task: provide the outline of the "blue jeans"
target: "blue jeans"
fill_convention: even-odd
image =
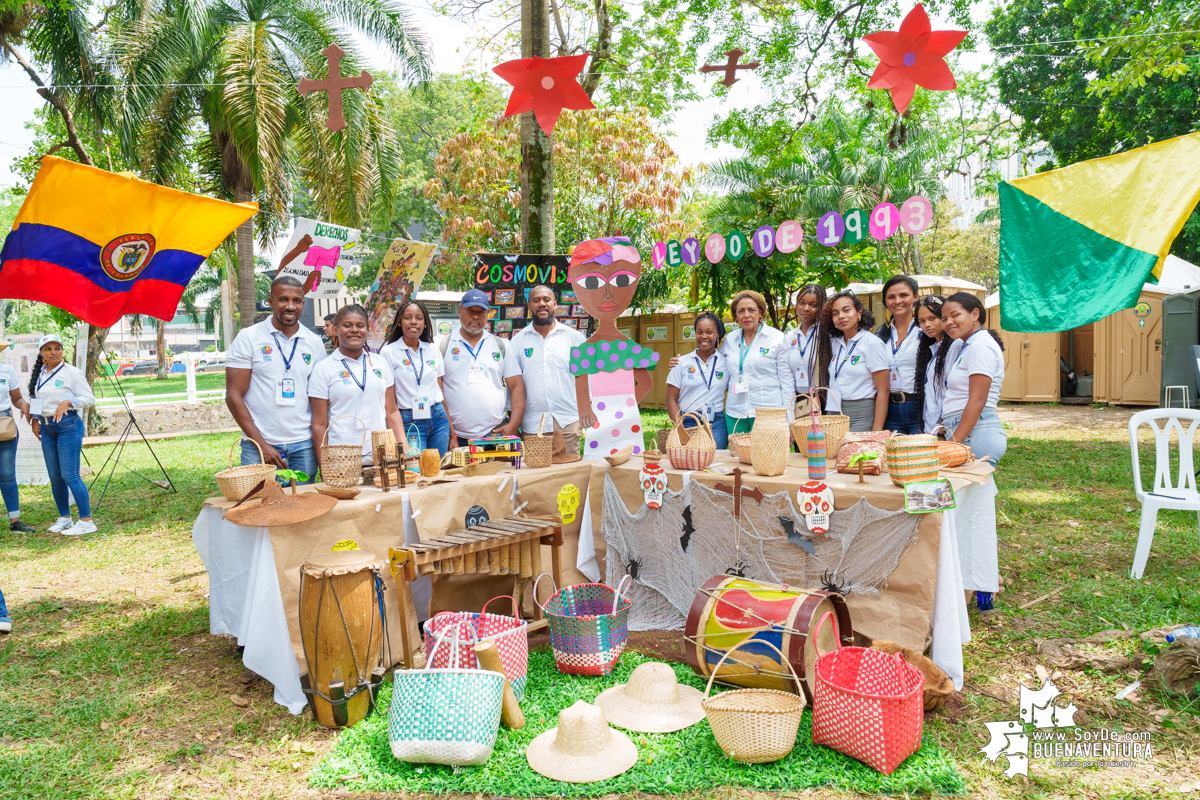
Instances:
[[[889,402],[884,429],[898,433],[908,435],[923,433],[923,410],[916,399],[902,403]]]
[[[19,436],[19,435],[8,441],[0,442],[0,491],[10,519],[18,518],[20,511],[15,462]],[[0,412],[0,416],[11,416],[11,411]]]
[[[991,456],[990,460],[993,465],[999,462],[1007,450],[1007,436],[1003,429],[998,413],[994,408],[986,408],[964,442],[970,448],[975,459],[982,459],[986,456]],[[963,415],[959,414],[942,420],[952,436],[960,423]]]
[[[430,408],[430,419],[413,420],[411,409],[400,409],[401,414],[404,425],[404,433],[406,441],[412,431],[416,431],[419,449],[436,449],[440,455],[445,455],[449,448],[449,424],[443,404],[439,401]]]
[[[70,517],[70,498],[73,494],[81,518],[91,517],[89,492],[79,473],[81,451],[84,434],[83,421],[77,413],[71,412],[64,415],[58,423],[54,422],[52,416],[43,416],[40,431],[42,449],[50,481],[52,493],[60,517]]]
[[[8,617],[9,613],[7,608],[2,590],[0,590],[0,618]]]
[[[314,484],[317,470],[317,462],[311,439],[288,444],[280,444],[270,443],[280,454],[289,469],[301,472],[310,477],[306,480],[297,484]],[[241,465],[262,463],[257,446],[253,441],[243,440],[241,445],[242,449]],[[285,481],[277,479],[281,484],[290,485],[290,481]]]
[[[717,413],[711,423],[712,431],[717,450],[723,450],[728,448],[728,437],[726,425],[726,419],[724,413]],[[693,417],[684,417],[684,427],[687,428],[697,427],[697,423]]]

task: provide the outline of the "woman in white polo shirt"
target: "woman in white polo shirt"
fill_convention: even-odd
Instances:
[[[367,313],[360,305],[354,304],[340,308],[333,321],[338,348],[315,367],[308,381],[312,419],[311,427],[314,450],[319,460],[323,441],[328,429],[328,443],[332,445],[363,444],[362,460],[364,464],[373,464],[371,432],[389,429],[396,435],[398,442],[403,440],[403,424],[395,399],[393,372],[385,356],[371,353],[365,348],[369,333]]]
[[[404,437],[415,434],[418,449],[436,449],[443,456],[449,448],[450,427],[444,406],[441,378],[445,371],[439,349],[433,342],[431,320],[425,306],[419,301],[410,299],[402,303],[396,313],[396,318],[381,354],[386,357],[394,375],[395,398],[404,426]]]
[[[997,333],[985,328],[986,312],[981,301],[970,294],[961,291],[946,299],[942,312],[945,333],[953,340],[947,355],[942,406],[942,422],[950,433],[951,440],[968,445],[976,459],[990,458],[993,464],[998,463],[1007,450],[1007,438],[996,410],[1004,374],[1003,346]]]
[[[884,425],[888,410],[889,362],[885,344],[870,331],[874,323],[873,315],[851,291],[838,293],[825,306],[819,336],[822,360],[826,365],[822,372],[822,383],[830,388],[828,404],[831,410],[839,408],[841,413],[850,417],[850,431],[856,432],[885,430]]]
[[[816,284],[807,284],[799,290],[797,298],[797,313],[799,324],[786,335],[785,342],[789,358],[790,373],[792,379],[790,387],[785,383],[786,394],[795,395],[807,394],[816,381],[814,373],[818,371],[818,352],[817,331],[821,314],[826,301],[826,293],[824,288]],[[787,405],[792,406],[790,397]]]
[[[891,315],[891,320],[876,332],[889,352],[889,410],[885,422],[886,430],[908,435],[920,433],[923,427],[922,408],[918,389],[920,382],[916,367],[921,332],[915,317],[915,305],[918,294],[918,285],[911,276],[897,275],[890,278],[883,286],[884,303]]]
[[[726,420],[724,412],[725,395],[730,376],[730,370],[726,357],[718,351],[724,332],[724,326],[713,312],[703,312],[695,318],[694,327],[697,349],[678,358],[667,378],[667,411],[672,422],[676,422],[682,413],[694,412],[707,419],[711,424],[716,447],[723,450],[728,448]],[[695,419],[689,417],[684,420],[685,427],[696,427]]]
[[[750,290],[739,292],[731,304],[731,313],[739,329],[725,337],[719,348],[727,360],[731,374],[725,406],[727,430],[729,434],[744,433],[752,429],[756,408],[784,408],[792,397],[785,397],[785,380],[789,393],[791,387],[790,366],[782,332],[765,324],[766,303],[761,294]]]
[[[34,433],[40,440],[55,503],[59,516],[49,530],[67,535],[78,535],[95,532],[97,528],[92,520],[88,489],[79,472],[84,426],[78,409],[94,406],[94,395],[82,371],[64,361],[64,348],[58,336],[46,335],[40,340],[39,354],[32,371],[29,387],[31,424]],[[70,499],[73,495],[79,513],[79,520],[73,523],[70,514]]]
[[[951,341],[944,333],[941,315],[945,299],[938,295],[928,295],[920,298],[915,307],[915,315],[922,332],[917,357],[918,394],[922,400],[922,432],[932,434],[937,432],[942,414],[942,404],[946,358]]]

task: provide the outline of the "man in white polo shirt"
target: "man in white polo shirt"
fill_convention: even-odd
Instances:
[[[305,296],[302,284],[294,278],[285,276],[273,281],[269,301],[273,316],[238,333],[229,351],[226,372],[226,402],[236,422],[251,442],[242,441],[242,464],[259,463],[258,444],[267,462],[281,469],[298,470],[310,477],[305,483],[312,483],[318,468],[311,439],[311,417],[307,380],[315,366],[327,354],[319,336],[299,323]]]
[[[445,407],[450,422],[452,443],[457,439],[457,446],[466,446],[469,439],[487,436],[494,432],[501,435],[515,436],[522,420],[526,401],[524,384],[513,347],[485,330],[489,306],[486,295],[478,289],[471,289],[463,295],[459,308],[460,328],[439,341],[445,371],[442,380]],[[505,425],[506,387],[511,394],[512,415]]]
[[[524,434],[529,435],[538,432],[539,422],[545,414],[544,433],[561,431],[566,455],[579,456],[581,433],[574,377],[569,368],[571,350],[583,344],[585,339],[582,333],[557,321],[554,315],[557,305],[553,289],[546,285],[538,285],[531,290],[527,303],[533,323],[515,334],[510,341],[525,383],[526,403],[521,427]]]

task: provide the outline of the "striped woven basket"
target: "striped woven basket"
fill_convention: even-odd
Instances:
[[[683,470],[704,470],[713,462],[716,450],[715,442],[710,425],[703,416],[694,412],[687,412],[681,415],[668,434],[666,442],[666,451],[672,467]],[[691,428],[684,427],[684,420],[689,417],[697,424]]]
[[[935,436],[926,434],[892,436],[885,444],[885,451],[887,467],[893,483],[901,487],[909,483],[935,480],[939,467],[937,440]]]
[[[550,631],[551,647],[558,671],[568,674],[597,676],[611,674],[626,646],[628,635],[628,619],[631,603],[627,598],[621,596],[625,582],[631,579],[627,575],[616,590],[604,584],[579,584],[558,589],[543,607]],[[535,582],[533,597],[537,598],[537,582]]]

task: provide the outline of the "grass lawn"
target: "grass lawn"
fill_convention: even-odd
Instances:
[[[216,492],[212,474],[225,466],[227,436],[202,434],[157,445],[180,492],[169,495],[130,474],[119,475],[97,515],[101,533],[73,539],[44,532],[56,515],[46,487],[22,487],[23,518],[43,531],[29,536],[0,531],[0,583],[13,614],[15,631],[0,642],[0,798],[334,797],[309,787],[306,776],[333,745],[335,735],[273,703],[269,684],[244,687],[237,680],[243,669],[231,640],[208,635],[207,578],[189,535],[202,498]],[[1010,448],[999,479],[1000,562],[1008,590],[998,598],[997,611],[985,617],[971,610],[973,640],[966,649],[967,686],[939,712],[926,716],[926,733],[955,758],[973,797],[1104,798],[1170,795],[1200,780],[1200,701],[1184,702],[1144,688],[1122,702],[1113,697],[1137,672],[1108,675],[1089,670],[1065,671],[1054,682],[1075,705],[1085,730],[1150,731],[1155,760],[1125,770],[1057,769],[1043,762],[1031,764],[1029,781],[1011,781],[976,752],[990,740],[983,722],[1015,719],[1019,680],[1034,687],[1038,638],[1085,636],[1111,628],[1139,631],[1165,624],[1200,620],[1200,552],[1195,514],[1163,512],[1144,581],[1128,579],[1138,524],[1124,426],[1130,410],[1007,406],[1000,411],[1010,426]],[[1156,648],[1136,639],[1111,642],[1111,650],[1148,658]],[[152,463],[141,445],[129,447],[130,465],[148,473]],[[1062,587],[1060,592],[1024,611],[1017,607]],[[752,796],[715,787],[705,797]],[[846,797],[824,788],[805,796]],[[87,452],[95,465],[106,447]]]
[[[121,376],[114,378],[114,384],[102,379],[98,379],[95,386],[95,393],[98,399],[109,397],[118,397],[122,392],[142,396],[187,392],[186,377],[184,373],[175,373],[163,380],[159,380],[153,375]],[[225,371],[206,373],[196,373],[196,387],[198,391],[221,389],[225,387]],[[119,390],[115,381],[119,381]]]

